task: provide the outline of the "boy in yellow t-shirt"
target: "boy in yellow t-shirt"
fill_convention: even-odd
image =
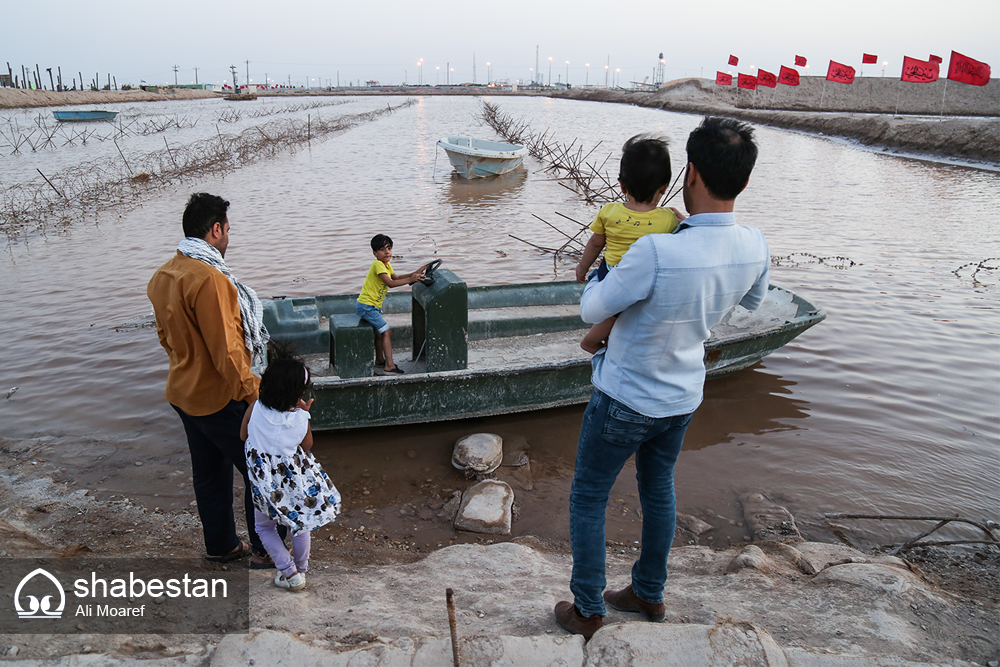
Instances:
[[[657,206],[667,190],[671,177],[670,157],[665,139],[636,135],[625,143],[620,165],[619,184],[626,201],[606,204],[589,227],[593,233],[575,270],[577,282],[585,282],[588,272],[603,249],[605,256],[596,272],[598,280],[602,280],[612,268],[618,264],[627,250],[639,238],[650,233],[671,233],[677,230],[679,222],[686,217],[675,208],[661,208]],[[616,318],[612,317],[592,327],[581,343],[582,349],[593,354],[605,347]]]
[[[356,305],[356,314],[373,326],[375,333],[375,353],[376,375],[395,374],[405,373],[393,363],[390,328],[382,316],[382,304],[389,288],[412,284],[422,280],[427,267],[426,265],[409,274],[401,275],[395,274],[391,266],[393,242],[387,235],[379,234],[371,239],[371,246],[375,259],[368,272]]]

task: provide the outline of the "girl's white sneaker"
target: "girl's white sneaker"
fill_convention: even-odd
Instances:
[[[302,590],[306,584],[305,575],[298,572],[290,577],[286,578],[280,571],[275,575],[274,583],[277,587],[289,590],[295,592]]]

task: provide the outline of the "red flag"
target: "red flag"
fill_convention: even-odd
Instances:
[[[719,71],[717,72],[716,83],[718,85],[728,86],[732,85],[732,75]]]
[[[773,73],[760,69],[757,76],[757,84],[760,86],[775,88],[777,83],[777,78]]]
[[[854,68],[831,60],[828,69],[826,80],[847,84],[851,84],[854,80],[855,74]]]
[[[988,85],[992,68],[987,64],[973,59],[956,52],[952,50],[949,66],[947,78],[972,85],[983,86]]]
[[[878,60],[877,55],[869,54],[864,52],[862,60],[863,64],[877,64]]]
[[[799,86],[799,73],[793,69],[782,65],[778,77],[778,82],[786,85],[795,86]]]
[[[739,61],[738,57],[735,56],[730,54],[728,64],[731,66],[737,66]]]
[[[803,67],[807,65],[807,60],[804,56],[795,55],[795,66]]]
[[[939,77],[939,68],[938,64],[930,61],[923,61],[909,57],[904,56],[901,79],[901,81],[923,83],[936,81]]]
[[[757,87],[757,78],[751,75],[744,74],[740,73],[738,76],[738,88],[751,89],[755,90]]]
[[[929,57],[928,61],[930,62],[939,64],[943,63],[943,59],[939,56],[931,54]]]

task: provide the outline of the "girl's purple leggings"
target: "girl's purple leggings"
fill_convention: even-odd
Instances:
[[[255,509],[254,514],[256,530],[266,551],[273,561],[276,567],[286,578],[292,576],[297,572],[306,573],[308,566],[311,538],[311,532],[306,530],[297,535],[292,536],[292,545],[294,552],[294,559],[277,534],[278,521],[271,518]]]

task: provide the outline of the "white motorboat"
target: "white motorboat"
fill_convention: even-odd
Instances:
[[[524,146],[478,139],[467,136],[446,136],[437,142],[438,146],[444,149],[455,170],[461,177],[469,179],[498,175],[512,171],[521,165],[524,156],[528,154],[528,149]]]

